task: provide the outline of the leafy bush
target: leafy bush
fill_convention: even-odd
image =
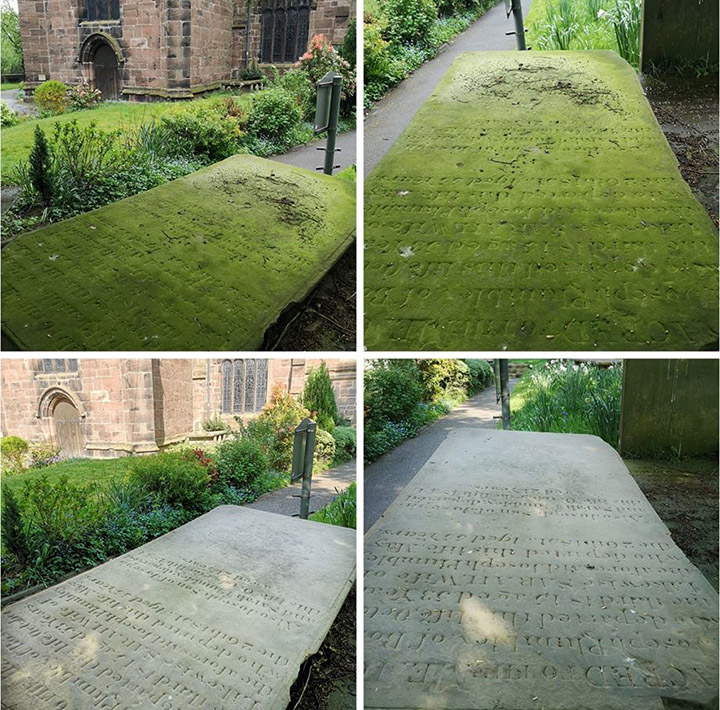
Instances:
[[[268,462],[260,444],[251,438],[241,438],[224,442],[218,447],[215,458],[218,474],[218,482],[241,488],[253,488],[262,478],[268,469]]]
[[[356,453],[356,429],[346,426],[336,426],[332,433],[336,446],[336,450],[334,464],[341,464],[354,458]]]
[[[316,431],[314,458],[313,466],[316,471],[326,470],[332,463],[335,457],[336,451],[336,444],[332,434],[319,428]]]
[[[294,432],[299,423],[311,414],[289,394],[285,388],[277,384],[273,389],[270,402],[263,410],[260,415],[241,430],[241,436],[250,436],[259,442],[272,468],[277,471],[287,472],[291,470]],[[242,421],[237,419],[242,426]]]
[[[182,507],[188,510],[200,510],[207,505],[209,477],[207,469],[197,460],[192,460],[176,452],[166,452],[134,459],[131,464],[130,481],[169,505]]]
[[[19,114],[8,106],[9,105],[3,100],[0,104],[0,125],[3,127],[8,127],[16,125],[20,120]]]
[[[34,92],[34,99],[36,104],[42,113],[53,115],[58,115],[64,113],[68,104],[68,87],[62,82],[55,80],[48,80],[39,85]]]
[[[515,388],[515,397],[522,391],[523,403],[512,415],[511,424],[513,429],[520,430],[568,433],[588,433],[597,435],[616,448],[618,443],[622,378],[622,367],[612,366],[606,369],[590,364],[576,364],[565,361],[551,361],[541,367],[525,373]]]
[[[27,455],[29,448],[28,442],[20,437],[16,436],[4,436],[0,442],[0,451],[2,458],[2,465],[3,473],[16,473],[24,470]]]
[[[257,137],[280,141],[287,140],[295,127],[299,124],[302,117],[302,110],[297,104],[294,97],[282,88],[276,87],[259,93],[254,99],[248,117],[248,132]]]
[[[2,516],[0,522],[0,528],[2,535],[2,543],[7,551],[16,557],[21,564],[29,558],[28,543],[25,534],[22,518],[16,497],[10,488],[5,486],[2,491]]]
[[[337,50],[341,57],[347,61],[350,66],[354,68],[356,64],[357,36],[357,21],[356,17],[352,17],[348,25],[348,28],[342,43]]]
[[[467,364],[470,378],[469,393],[473,394],[480,391],[493,382],[494,378],[492,366],[486,360],[472,359],[466,359],[465,362]]]
[[[308,120],[314,115],[316,94],[315,87],[311,81],[308,73],[299,69],[291,69],[278,77],[273,85],[292,97],[301,112],[300,116],[301,120]]]
[[[385,29],[385,38],[392,42],[403,43],[413,43],[422,44],[434,23],[437,16],[437,8],[432,0],[384,0],[383,11],[388,20]]]
[[[179,107],[161,117],[160,121],[168,153],[176,157],[197,158],[208,163],[217,162],[230,156],[237,152],[242,134],[238,117],[223,113],[201,104]]]
[[[390,43],[383,39],[382,34],[382,27],[378,22],[364,23],[364,34],[363,38],[365,83],[369,84],[377,82],[382,82],[387,78],[390,68],[390,56],[389,49]]]
[[[314,513],[309,516],[310,520],[323,523],[356,529],[356,514],[357,510],[356,497],[356,483],[353,482],[348,488],[343,491],[329,504],[320,510]]]
[[[424,393],[423,400],[429,402],[435,402],[445,398],[460,400],[467,396],[470,386],[470,377],[468,365],[464,361],[457,359],[437,358],[435,359],[422,359],[418,361]]]
[[[38,443],[31,445],[30,449],[31,467],[36,468],[41,468],[56,463],[61,460],[60,453],[60,447],[51,441]]]
[[[320,427],[328,432],[332,433],[336,425],[338,415],[336,402],[328,369],[324,360],[317,369],[311,370],[308,374],[302,396],[302,404],[310,411]]]
[[[263,79],[265,76],[262,70],[254,59],[248,66],[240,70],[239,78],[244,81],[254,81]]]
[[[408,417],[418,405],[421,400],[423,392],[417,365],[411,360],[389,361],[385,364],[380,363],[365,372],[364,380],[366,419],[381,421],[399,422]]]
[[[69,107],[72,111],[95,108],[102,100],[102,95],[100,90],[94,88],[87,82],[81,82],[80,84],[71,86],[68,91],[67,96]]]

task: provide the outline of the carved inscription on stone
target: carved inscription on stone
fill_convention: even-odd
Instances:
[[[460,56],[415,118],[365,183],[365,276],[366,346],[382,350],[429,349],[699,349],[717,340],[717,240],[712,224],[680,175],[676,161],[644,97],[634,71],[613,52],[508,53],[480,52]]]
[[[663,709],[662,697],[705,703],[717,693],[717,595],[697,569],[690,564],[633,481],[615,452],[598,438],[586,436],[464,430],[451,435],[368,534],[365,547],[365,700],[367,708],[440,708],[450,710],[488,710],[498,708],[541,708],[557,710]]]
[[[18,710],[51,708],[55,710],[143,708],[236,708],[240,710],[285,709],[289,690],[304,657],[318,648],[345,597],[354,576],[354,536],[352,531],[226,505],[159,539],[62,584],[7,607],[2,616],[2,707]]]

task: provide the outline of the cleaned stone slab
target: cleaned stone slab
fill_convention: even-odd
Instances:
[[[367,709],[484,710],[663,710],[662,697],[707,704],[717,693],[717,593],[679,549],[613,449],[595,436],[492,431],[471,428],[453,431],[369,533],[365,543],[365,705]]]
[[[258,349],[265,333],[290,303],[302,301],[353,241],[355,221],[355,186],[347,181],[247,155],[238,155],[192,174],[114,204],[21,237],[2,252],[2,328],[22,350],[169,350]]]
[[[678,171],[677,162],[660,129],[632,68],[613,52],[534,52],[472,52],[459,57],[405,131],[365,182],[365,345],[377,350],[593,350],[692,350],[716,347],[718,314],[717,233]]]
[[[2,707],[17,710],[151,709],[232,708],[237,710],[286,709],[291,686],[305,657],[317,651],[349,590],[355,575],[355,531],[232,506],[222,506],[162,537],[93,570],[8,607],[2,614]]]

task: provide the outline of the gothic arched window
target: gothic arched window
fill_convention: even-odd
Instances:
[[[261,31],[260,61],[264,63],[293,63],[306,51],[309,33],[309,0],[275,0],[274,4],[268,1],[261,14],[262,32]]]
[[[267,394],[267,360],[259,359],[238,359],[233,361],[225,360],[222,364],[222,413],[251,414],[260,411],[266,402]]]

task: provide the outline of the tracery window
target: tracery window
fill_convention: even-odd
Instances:
[[[110,20],[118,20],[120,17],[119,4],[119,0],[87,0],[87,20],[91,21]]]
[[[260,60],[264,63],[293,63],[305,52],[308,42],[310,9],[309,0],[270,0],[265,6],[261,14],[261,23],[262,29],[260,50]]]
[[[222,364],[222,413],[249,414],[259,412],[265,404],[267,396],[267,360],[261,359],[238,359],[233,361],[225,360]]]
[[[42,359],[43,367],[43,372],[47,374],[71,372],[77,372],[78,368],[78,364],[77,359]]]

